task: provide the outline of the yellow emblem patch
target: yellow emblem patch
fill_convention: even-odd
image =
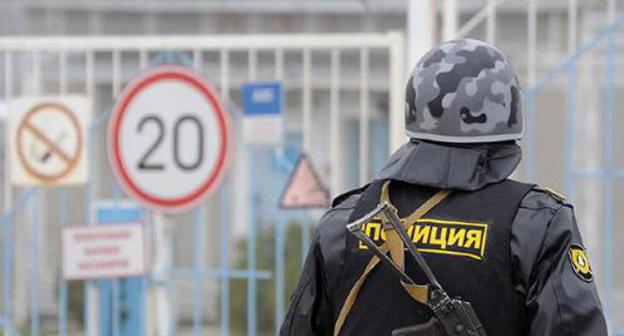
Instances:
[[[420,252],[438,254],[442,254],[465,257],[478,260],[483,260],[485,253],[487,238],[488,225],[485,223],[479,223],[434,219],[427,219],[420,219],[408,228],[407,232]],[[378,244],[385,242],[386,238],[380,219],[375,219],[361,227],[363,232]],[[368,248],[360,241],[359,248],[363,250]]]
[[[569,255],[572,267],[575,273],[584,281],[589,282],[593,281],[594,276],[591,267],[588,256],[586,250],[582,246],[578,245],[571,245],[569,251]]]

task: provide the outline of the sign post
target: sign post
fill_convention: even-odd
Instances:
[[[99,313],[89,323],[102,335],[118,334],[123,335],[145,335],[147,315],[146,313],[148,281],[146,276],[137,276],[118,279],[103,279],[95,281],[97,299],[93,299],[91,308]],[[90,222],[97,225],[90,228],[109,225],[118,226],[123,222],[135,227],[139,223],[145,224],[147,219],[143,211],[132,202],[119,200],[112,200],[108,201],[99,201],[92,205]],[[146,264],[147,270],[151,269],[152,258],[151,257],[149,239],[150,234],[149,227],[143,226],[143,232],[146,254],[142,257]]]
[[[181,66],[173,65],[163,65],[152,69],[132,80],[121,94],[113,110],[108,127],[108,147],[110,163],[117,178],[125,191],[145,206],[159,213],[179,213],[190,209],[207,195],[216,190],[225,172],[229,147],[228,117],[214,90],[197,74]]]

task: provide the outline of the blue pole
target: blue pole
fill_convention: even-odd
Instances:
[[[309,216],[303,216],[303,221],[301,226],[302,232],[302,245],[301,243],[302,248],[301,252],[302,264],[302,266],[305,262],[306,257],[309,250],[310,242],[310,237],[311,225]],[[303,210],[306,212],[307,214],[307,210]]]
[[[68,301],[67,282],[61,277],[59,284],[59,331],[61,336],[65,336],[67,333],[67,317]],[[61,227],[65,225],[67,221],[67,191],[62,187],[59,191],[59,206],[60,210],[59,215],[59,224]]]
[[[112,330],[113,336],[120,336],[120,299],[119,280],[117,279],[110,280],[111,284],[112,308]]]
[[[604,168],[606,177],[603,181],[604,185],[604,214],[605,225],[604,230],[605,262],[605,273],[606,303],[605,301],[607,319],[611,319],[613,311],[613,238],[614,234],[613,211],[613,189],[614,177],[613,173],[614,163],[613,139],[614,135],[614,92],[615,82],[614,75],[615,71],[614,60],[614,33],[612,32],[607,36],[606,55],[606,73],[605,108],[603,120],[604,136]]]
[[[575,168],[575,154],[576,144],[575,140],[576,122],[576,62],[570,62],[568,69],[568,111],[566,131],[567,136],[566,143],[566,160],[565,187],[566,193],[571,201],[575,199],[575,182],[574,178]]]
[[[11,309],[13,266],[13,219],[17,211],[23,207],[36,193],[36,188],[32,188],[22,193],[19,196],[11,209],[7,209],[3,215],[2,219],[3,221],[3,294],[3,314],[9,323],[10,321]]]
[[[201,208],[197,208],[194,212],[193,217],[193,237],[194,265],[193,294],[193,332],[194,336],[201,336],[203,333],[203,280],[201,274],[203,266],[202,263],[202,258],[204,253],[205,235]]]
[[[147,276],[142,276],[140,281],[141,287],[141,291],[142,295],[140,305],[140,309],[138,313],[139,315],[139,336],[143,336],[147,333],[145,331],[146,329],[146,317],[145,319],[146,314],[145,312],[148,308],[146,303],[147,299],[146,295],[148,290],[148,280]]]
[[[99,123],[104,121],[110,110],[108,110],[103,113],[101,113],[91,125],[87,133],[86,138],[88,158],[87,163],[87,170],[92,172],[92,163],[94,160],[94,139],[93,134],[96,130]],[[91,178],[90,176],[85,185],[85,198],[83,212],[83,216],[84,220],[87,225],[92,225],[90,216],[91,206],[91,202],[95,197]],[[84,281],[83,296],[83,331],[84,335],[89,335],[89,304],[88,300],[89,294],[89,288],[93,285],[92,281],[88,280]]]
[[[3,313],[7,320],[11,320],[11,314],[12,279],[13,267],[12,262],[13,258],[12,254],[13,250],[13,233],[12,227],[13,221],[12,216],[4,216],[3,221],[3,272]]]
[[[256,301],[257,303],[256,293],[257,287],[255,275],[256,269],[256,228],[255,207],[256,187],[254,169],[255,156],[252,148],[248,149],[249,181],[249,190],[248,235],[248,248],[247,252],[248,268],[250,275],[248,279],[247,286],[248,291],[247,296],[247,304],[248,308],[247,321],[248,336],[256,336]]]
[[[89,335],[89,315],[88,302],[89,286],[90,288],[92,281],[88,280],[84,282],[83,295],[83,335]]]
[[[284,307],[285,285],[284,283],[285,277],[285,220],[282,214],[278,211],[276,226],[276,241],[275,254],[276,266],[275,285],[276,287],[275,292],[276,310],[275,314],[276,322],[276,335],[278,332],[284,317]]]
[[[229,229],[230,231],[229,222],[229,183],[223,187],[221,191],[221,248],[221,270],[223,274],[221,278],[221,300],[220,304],[221,312],[221,335],[225,336],[229,336],[229,305],[230,301],[229,290],[229,283],[230,279],[227,275],[229,268]]]
[[[39,301],[40,289],[39,285],[40,263],[40,247],[41,243],[40,226],[41,201],[42,193],[38,190],[33,201],[33,228],[32,237],[33,245],[32,268],[33,268],[31,280],[31,292],[32,296],[31,301],[31,324],[30,329],[31,335],[39,336],[40,299]]]
[[[166,283],[167,293],[168,299],[172,306],[171,311],[172,317],[172,322],[170,325],[169,335],[174,336],[177,334],[177,322],[178,318],[177,297],[177,288],[172,285],[172,281],[168,278]]]

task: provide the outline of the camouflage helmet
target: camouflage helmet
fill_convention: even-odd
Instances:
[[[520,88],[515,72],[508,58],[500,51],[488,43],[471,39],[462,39],[445,42],[425,54],[412,71],[406,91],[405,121],[407,134],[410,138],[452,143],[470,143],[495,142],[521,139],[523,128]]]

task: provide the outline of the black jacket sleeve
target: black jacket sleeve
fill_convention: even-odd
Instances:
[[[515,217],[512,229],[511,245],[514,270],[515,288],[526,296],[525,304],[527,321],[527,336],[605,336],[609,334],[592,274],[580,274],[575,270],[570,251],[574,248],[582,248],[582,240],[576,222],[572,207],[551,197],[546,192],[532,191],[524,199]]]
[[[295,336],[322,335],[322,321],[319,320],[318,312],[323,307],[319,307],[324,303],[324,290],[322,278],[322,262],[319,258],[318,233],[317,233],[306,258],[303,270],[295,290],[290,299],[290,305],[283,324],[280,331],[280,336]]]
[[[344,265],[343,256],[344,258],[346,227],[350,214],[358,198],[357,194],[351,193],[334,203],[334,207],[327,212],[321,219],[310,249],[307,256],[299,282],[291,298],[284,322],[280,330],[279,336],[332,335],[333,331],[335,314],[334,307],[336,291],[335,287],[340,281],[338,280]]]

